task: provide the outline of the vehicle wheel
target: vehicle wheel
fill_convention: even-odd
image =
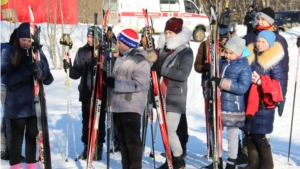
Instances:
[[[201,28],[197,28],[193,33],[193,40],[196,42],[202,42],[203,41],[205,37],[205,33],[203,29]]]
[[[284,32],[284,31],[281,27],[280,29],[279,27],[278,32]]]

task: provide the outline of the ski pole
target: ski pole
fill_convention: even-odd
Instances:
[[[292,137],[293,121],[294,116],[295,104],[296,95],[297,87],[297,83],[298,73],[300,62],[300,48],[299,46],[298,51],[297,65],[296,72],[295,83],[294,94],[293,107],[291,121],[290,135],[289,140],[288,158],[288,164],[289,162],[290,155],[291,141]]]

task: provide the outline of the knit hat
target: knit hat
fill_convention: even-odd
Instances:
[[[261,31],[258,35],[256,40],[260,37],[265,39],[271,47],[272,46],[273,46],[275,42],[276,37],[274,33],[272,31],[266,30],[262,30],[264,31]]]
[[[260,17],[264,18],[268,23],[272,24],[274,23],[275,13],[273,9],[269,7],[265,8],[262,8],[264,9],[260,10],[257,16]]]
[[[138,48],[139,39],[138,35],[134,30],[130,29],[125,29],[123,30],[118,34],[117,39],[123,43],[127,46],[131,48]]]
[[[95,26],[90,26],[89,28],[88,26],[87,36],[90,35],[92,35],[94,38],[94,34]],[[102,29],[100,27],[96,26],[98,34],[98,39],[99,41],[102,37]]]
[[[28,39],[32,38],[30,36],[30,26],[29,22],[25,22],[21,24],[20,25],[17,30],[17,38],[30,38]]]
[[[245,46],[245,40],[239,37],[236,36],[230,39],[226,42],[225,47],[226,48],[230,49],[232,52],[238,56],[240,56],[242,53]]]
[[[171,18],[166,22],[165,31],[168,30],[173,32],[177,34],[180,32],[181,32],[183,24],[183,20],[181,18],[177,18],[173,17],[174,18]]]

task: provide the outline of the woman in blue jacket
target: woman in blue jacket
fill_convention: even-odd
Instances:
[[[244,95],[248,90],[251,83],[251,69],[246,58],[250,53],[245,44],[245,40],[238,37],[232,37],[225,45],[225,57],[220,59],[220,78],[212,77],[208,84],[209,86],[213,80],[221,89],[221,99],[222,121],[223,126],[227,128],[228,146],[228,157],[226,167],[226,169],[235,169],[238,150],[238,141],[239,127],[244,127],[245,115],[245,110]]]
[[[10,161],[11,169],[18,169],[22,168],[21,159],[21,155],[23,136],[25,133],[25,140],[26,144],[25,148],[26,160],[26,169],[36,169],[36,146],[37,126],[37,122],[34,98],[34,94],[33,87],[34,89],[33,79],[35,78],[40,80],[46,85],[53,83],[53,77],[50,71],[47,60],[42,50],[39,50],[40,54],[40,61],[33,61],[31,49],[30,29],[28,21],[20,25],[17,31],[17,36],[13,46],[3,49],[1,55],[1,70],[2,82],[7,86],[7,90],[5,102],[5,109],[4,114],[7,119],[10,119],[12,136],[10,151]]]

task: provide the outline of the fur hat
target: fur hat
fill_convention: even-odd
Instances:
[[[117,39],[123,43],[127,46],[131,48],[138,48],[139,38],[138,34],[133,30],[131,29],[125,29],[123,30],[118,34]]]
[[[181,18],[177,18],[173,17],[174,18],[171,18],[166,22],[165,31],[168,30],[173,32],[177,34],[180,32],[181,32],[183,24],[183,20]]]
[[[265,8],[263,8],[263,9],[259,11],[258,16],[258,17],[262,17],[263,18],[268,22],[271,24],[272,24],[274,23],[275,13],[273,9],[269,7]]]
[[[257,35],[257,39],[261,37],[262,38],[263,38],[267,41],[270,46],[270,47],[274,45],[276,37],[274,33],[268,30],[264,30],[262,31]]]
[[[17,30],[17,38],[30,38],[28,39],[32,38],[30,36],[30,26],[29,22],[25,22],[21,24],[20,25]]]
[[[90,26],[89,28],[88,26],[87,36],[90,35],[92,35],[94,38],[94,32],[95,26]],[[97,28],[98,35],[98,39],[99,41],[102,37],[102,29],[101,28],[97,26],[96,28]]]
[[[239,37],[236,36],[230,39],[226,42],[225,47],[226,48],[230,49],[232,52],[238,56],[240,56],[242,53],[245,46],[245,40]]]

